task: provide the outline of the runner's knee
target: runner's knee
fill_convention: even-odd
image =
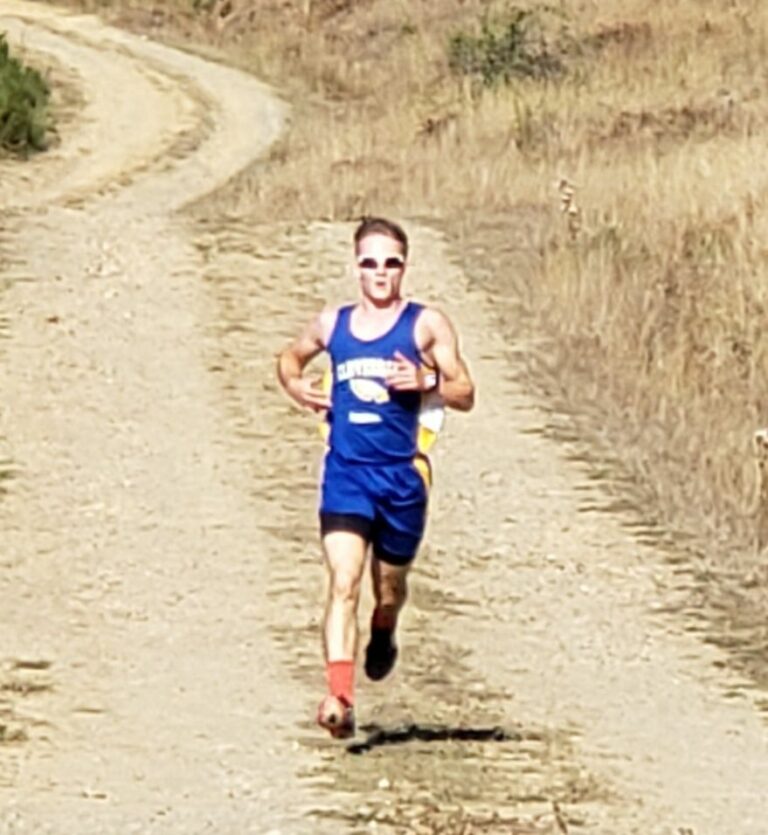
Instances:
[[[407,595],[407,584],[405,575],[395,575],[383,573],[379,576],[379,581],[375,585],[375,593],[377,604],[381,607],[397,607],[403,603]]]
[[[330,590],[332,596],[335,601],[355,604],[359,597],[361,581],[359,576],[352,572],[343,570],[339,570],[332,573]]]

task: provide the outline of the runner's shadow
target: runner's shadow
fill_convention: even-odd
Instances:
[[[453,727],[445,725],[432,725],[416,723],[387,728],[374,724],[362,726],[361,730],[367,734],[365,741],[352,743],[347,746],[347,752],[356,755],[363,754],[382,746],[406,744],[413,741],[426,742],[461,741],[482,742],[486,741],[501,742],[513,741],[518,742],[523,739],[523,734],[513,731],[507,731],[500,726],[486,727]]]

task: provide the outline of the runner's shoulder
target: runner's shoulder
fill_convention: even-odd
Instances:
[[[337,321],[339,310],[342,308],[338,305],[328,305],[319,312],[316,319],[318,329],[323,346],[327,348]]]
[[[448,316],[440,309],[431,305],[425,304],[419,314],[416,325],[417,329],[425,342],[431,342],[436,337],[443,333],[453,331],[453,326]]]

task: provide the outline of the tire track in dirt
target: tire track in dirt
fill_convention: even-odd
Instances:
[[[47,203],[64,203],[72,207],[100,192],[115,191],[129,184],[138,172],[145,171],[158,161],[173,158],[174,146],[186,139],[190,151],[211,129],[204,115],[212,103],[187,80],[173,79],[148,57],[138,62],[118,39],[105,42],[95,19],[71,16],[49,19],[38,13],[31,18],[0,16],[0,24],[14,42],[26,48],[31,43],[39,53],[55,55],[67,68],[77,68],[76,84],[82,89],[84,103],[78,118],[76,136],[47,154],[37,156],[22,166],[6,166],[0,184],[0,203],[17,211],[26,207],[34,208]],[[164,118],[146,119],[147,113],[165,113]],[[110,72],[104,72],[105,55],[110,63]]]

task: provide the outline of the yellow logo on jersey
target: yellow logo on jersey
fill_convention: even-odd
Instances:
[[[417,462],[417,466],[425,479],[429,484],[430,478],[428,473],[421,471],[425,465],[425,456],[431,450],[444,423],[445,417],[445,409],[442,398],[436,389],[423,395],[419,418],[419,425],[417,442],[420,458]],[[381,391],[376,394],[367,386],[371,385],[382,390],[386,400],[371,399],[366,402],[385,402],[390,398],[386,387],[372,380],[356,379],[349,382],[351,386],[361,384],[365,386],[368,396],[381,397]],[[331,369],[326,369],[322,379],[322,387],[324,392],[328,394],[332,393],[333,378]],[[330,428],[327,420],[323,420],[319,427],[322,438],[327,442]],[[361,395],[353,389],[356,395],[362,399]],[[425,366],[421,366],[426,370],[432,370]]]
[[[390,398],[389,393],[386,387],[375,380],[360,378],[349,379],[349,387],[353,394],[360,400],[367,403],[375,403],[380,404],[388,402]]]

